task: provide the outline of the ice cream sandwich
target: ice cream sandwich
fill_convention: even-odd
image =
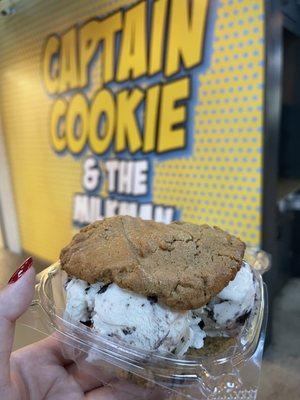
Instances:
[[[243,260],[245,245],[240,239],[216,227],[180,222],[174,222],[168,225],[127,216],[118,216],[95,222],[82,229],[62,251],[60,256],[61,268],[67,272],[69,278],[66,284],[66,304],[65,317],[75,323],[84,324],[100,335],[146,350],[183,355],[190,349],[199,349],[203,347],[205,336],[228,336],[249,317],[254,305],[255,295],[255,283],[252,270]]]

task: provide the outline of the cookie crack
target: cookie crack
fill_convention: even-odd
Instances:
[[[193,241],[193,237],[185,239],[182,239],[173,237],[171,240],[164,240],[164,243],[170,246],[171,246],[178,242],[182,242],[187,243]],[[174,249],[175,251],[175,246],[173,247],[164,247],[164,244],[162,243],[160,243],[157,249],[154,250],[156,251],[159,249],[163,250],[161,251],[165,251],[172,252]]]
[[[177,292],[177,290],[179,286],[185,288],[189,288],[194,289],[194,285],[191,283],[183,283],[178,281],[172,291]]]
[[[121,222],[124,234],[125,239],[127,242],[131,250],[133,256],[139,267],[141,267],[138,251],[135,246],[133,242],[129,239],[129,236],[125,227],[125,225],[123,219],[124,218],[121,218]]]
[[[238,263],[240,263],[240,260],[236,257],[232,255],[223,254],[219,253],[215,254],[219,257],[222,257],[227,258]]]

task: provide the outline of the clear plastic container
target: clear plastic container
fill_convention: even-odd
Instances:
[[[219,351],[214,353],[202,351],[202,355],[196,353],[180,358],[170,354],[166,356],[155,353],[134,348],[98,335],[83,324],[79,326],[65,320],[63,316],[66,302],[64,284],[67,278],[66,273],[60,269],[59,263],[55,263],[43,272],[37,285],[35,298],[21,322],[48,335],[52,335],[59,341],[66,356],[77,364],[78,368],[91,375],[101,384],[110,385],[123,393],[122,399],[212,399],[216,400],[251,399],[256,399],[264,344],[267,315],[267,305],[266,288],[263,282],[261,274],[268,268],[269,263],[265,263],[266,257],[260,253],[253,252],[249,253],[252,262],[255,279],[257,283],[256,304],[255,308],[235,338],[219,339],[221,344]]]

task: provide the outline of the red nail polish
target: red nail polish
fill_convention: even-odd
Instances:
[[[16,271],[9,280],[8,283],[9,284],[15,283],[17,281],[21,278],[28,269],[32,266],[33,262],[33,261],[32,257],[30,257],[23,262],[23,263]]]

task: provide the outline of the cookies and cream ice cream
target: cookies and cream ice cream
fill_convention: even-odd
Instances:
[[[76,323],[83,323],[102,335],[145,350],[156,350],[162,353],[174,352],[179,355],[184,355],[189,348],[201,349],[204,344],[205,335],[213,336],[218,335],[221,328],[230,328],[239,324],[247,317],[253,308],[255,295],[255,285],[250,267],[245,262],[234,279],[209,303],[203,308],[187,311],[177,311],[157,303],[157,297],[146,297],[123,289],[113,283],[108,285],[102,283],[90,284],[82,280],[74,278],[68,281],[66,285],[66,305],[65,318]]]
[[[69,279],[66,283],[66,304],[65,317],[76,323],[83,323],[104,337],[146,350],[183,355],[191,348],[199,349],[203,346],[206,335],[217,335],[242,324],[252,311],[255,295],[255,285],[252,272],[249,266],[243,262],[244,244],[237,238],[217,228],[184,223],[174,223],[167,225],[130,217],[113,217],[90,225],[82,230],[61,253],[61,266],[69,274]]]
[[[252,272],[248,264],[244,263],[233,281],[232,281],[216,296],[214,304],[208,304],[208,309],[212,309],[213,317],[217,324],[222,327],[230,327],[232,324],[237,323],[247,316],[252,309],[254,304],[255,294],[255,285]]]
[[[199,309],[193,310],[193,314],[197,317],[201,317],[205,326],[205,331],[208,336],[231,336],[246,320],[254,307],[256,291],[256,285],[254,277],[250,267],[247,263],[243,263],[243,265],[233,281],[232,281],[206,305]]]
[[[66,291],[67,295],[66,304],[65,318],[77,323],[81,322],[92,327],[93,330],[106,337],[112,338],[145,350],[157,350],[163,353],[175,351],[181,353],[183,348],[187,347],[202,348],[205,332],[200,328],[201,322],[201,317],[193,318],[190,312],[176,311],[157,303],[156,297],[145,297],[120,288],[115,284],[105,285],[100,283],[92,285],[79,279],[73,278],[66,285]]]

